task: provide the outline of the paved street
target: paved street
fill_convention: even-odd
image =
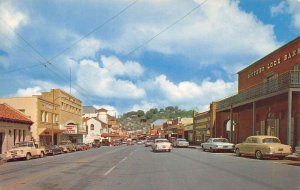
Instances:
[[[205,152],[195,149],[173,149],[171,153],[152,153],[150,149],[140,145],[133,146],[103,147],[82,152],[77,152],[27,161],[19,161],[6,163],[0,166],[0,178],[1,190],[8,189],[29,189],[33,190],[38,189],[49,190],[76,189],[131,190],[141,189],[144,190],[156,190],[160,189],[167,190],[201,189],[210,190],[224,189],[249,190],[257,189],[261,190],[268,189],[300,190],[300,184],[299,178],[300,174],[300,167],[276,163],[276,161],[266,160],[258,160],[246,158],[240,158],[226,154],[211,153]]]

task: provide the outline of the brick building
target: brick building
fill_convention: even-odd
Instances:
[[[217,102],[216,125],[216,130],[213,135],[229,138],[231,142],[238,143],[244,141],[247,136],[254,135],[271,135],[279,137],[283,143],[295,146],[300,144],[300,37],[297,38],[252,64],[238,73],[238,93],[235,95]]]

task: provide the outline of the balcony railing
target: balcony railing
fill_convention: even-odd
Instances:
[[[268,82],[261,83],[253,87],[243,91],[237,94],[217,102],[217,110],[222,110],[228,108],[232,105],[244,102],[244,101],[251,100],[255,98],[259,98],[259,97],[290,88],[295,88],[300,87],[300,71],[290,71],[288,72],[283,74],[272,80],[266,81]]]

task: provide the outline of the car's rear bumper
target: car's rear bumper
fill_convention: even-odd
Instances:
[[[264,155],[264,156],[269,157],[285,157],[291,154],[292,153],[267,153],[265,154]]]

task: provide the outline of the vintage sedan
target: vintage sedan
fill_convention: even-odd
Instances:
[[[282,145],[280,141],[277,137],[273,136],[249,136],[245,141],[245,142],[238,144],[235,147],[235,154],[238,156],[245,155],[254,156],[258,159],[262,159],[266,157],[276,157],[280,159],[284,159],[286,156],[291,154],[292,150],[291,146],[283,144]]]
[[[147,141],[146,139],[145,146],[145,147],[152,146],[154,142],[153,140],[148,139]]]
[[[155,139],[154,142],[154,144],[152,144],[152,148],[153,152],[164,151],[170,152],[172,148],[172,146],[170,142],[166,139]]]
[[[185,139],[183,138],[180,138],[176,139],[173,143],[173,147],[188,147],[189,146],[189,142]]]
[[[212,152],[223,151],[234,151],[234,145],[235,144],[229,143],[228,139],[224,138],[209,138],[207,141],[207,142],[201,144],[202,150],[204,151],[208,150]]]
[[[45,153],[48,155],[53,155],[53,156],[57,154],[61,154],[64,153],[63,148],[58,146],[59,145],[46,145],[45,148]]]

